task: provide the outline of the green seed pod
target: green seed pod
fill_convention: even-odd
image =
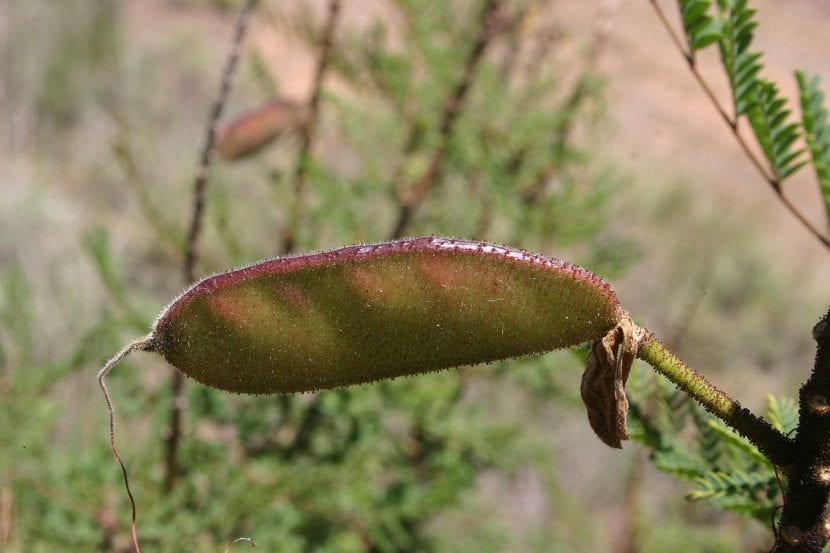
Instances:
[[[296,129],[302,124],[306,117],[307,110],[305,106],[292,102],[278,99],[243,114],[218,128],[216,132],[216,151],[221,158],[231,161],[239,159],[255,153],[282,134]]]
[[[543,352],[594,340],[615,327],[623,313],[615,294],[605,282],[585,269],[548,257],[481,242],[424,237],[265,261],[204,279],[185,291],[162,312],[142,349],[155,350],[185,374],[204,384],[233,392],[268,394],[319,390]]]

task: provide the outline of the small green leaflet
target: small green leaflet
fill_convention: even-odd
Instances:
[[[727,73],[732,93],[736,118],[747,113],[754,103],[754,95],[759,73],[763,66],[760,60],[762,54],[758,52],[750,52],[749,47],[753,39],[754,31],[758,24],[754,19],[756,10],[748,7],[746,0],[718,0],[718,7],[720,12],[722,29],[718,40],[722,62]]]
[[[798,123],[788,121],[791,114],[790,110],[786,108],[786,99],[779,94],[778,86],[766,79],[758,81],[756,89],[755,100],[748,111],[748,118],[758,141],[779,183],[794,173],[806,163],[802,155],[805,150],[792,148],[800,135]]]
[[[712,0],[679,0],[680,13],[689,48],[691,52],[702,49],[720,39],[722,26],[721,22],[709,15]]]
[[[817,178],[822,194],[828,218],[828,228],[830,228],[830,125],[828,125],[828,111],[824,104],[824,96],[819,87],[821,79],[817,76],[808,77],[803,71],[796,71],[795,75],[799,87],[802,121],[807,147],[811,154]]]

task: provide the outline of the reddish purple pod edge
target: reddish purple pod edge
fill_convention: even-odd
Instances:
[[[181,372],[204,384],[233,392],[268,394],[319,390],[550,351],[597,339],[613,329],[624,314],[609,284],[583,268],[545,256],[490,243],[434,237],[423,237],[269,260],[201,280],[176,298],[159,316],[141,348],[156,351]]]

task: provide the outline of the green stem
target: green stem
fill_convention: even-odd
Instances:
[[[757,416],[708,382],[702,375],[690,368],[653,336],[649,336],[637,355],[698,402],[709,412],[723,421],[756,446],[762,454],[774,464],[784,467],[791,465],[796,455],[794,442],[775,429],[768,423]]]

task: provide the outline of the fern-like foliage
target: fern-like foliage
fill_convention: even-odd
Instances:
[[[796,76],[800,94],[800,101],[805,139],[811,154],[816,175],[821,189],[828,218],[830,222],[830,124],[828,124],[828,111],[824,104],[824,95],[819,88],[820,80],[818,76],[808,77],[803,71],[797,71]]]
[[[763,521],[769,521],[775,507],[770,504],[769,500],[777,496],[777,489],[773,487],[768,474],[757,472],[748,473],[740,470],[729,472],[709,471],[694,480],[695,487],[685,495],[689,501],[711,500],[725,510],[747,514]],[[773,497],[770,497],[770,490],[775,490]]]
[[[795,72],[799,90],[802,117],[800,121],[790,120],[791,112],[775,83],[761,76],[763,52],[752,48],[754,35],[758,22],[756,18],[757,10],[750,6],[749,0],[677,0],[687,47],[680,46],[689,64],[755,165],[763,174],[768,183],[780,193],[784,181],[812,161],[823,200],[830,230],[830,127],[827,108],[824,104],[824,96],[819,87],[820,81],[817,76],[809,77],[802,71]],[[715,99],[711,90],[695,67],[695,55],[697,51],[717,43],[722,64],[730,86],[732,115]],[[742,117],[746,117],[768,164],[767,168],[748,149],[739,132],[739,123]],[[802,217],[802,222],[826,244],[828,239]],[[796,146],[803,135],[806,148]],[[803,155],[809,149],[810,157]]]
[[[651,460],[658,469],[691,486],[685,497],[690,501],[706,501],[723,510],[741,513],[768,524],[781,501],[781,492],[775,469],[756,447],[687,398],[689,405],[680,406],[676,397],[678,391],[665,387],[660,377],[649,382],[639,382],[628,388],[632,395],[629,426],[631,438],[642,443],[651,450]],[[792,399],[768,397],[766,417],[775,428],[785,433],[792,431],[798,421],[797,404]]]
[[[758,75],[763,66],[761,62],[762,53],[749,50],[758,23],[755,19],[756,10],[748,6],[747,0],[718,0],[721,30],[718,41],[722,62],[728,77],[732,93],[734,110],[736,118],[747,113],[754,103],[755,91],[758,81]]]
[[[688,398],[689,403],[693,406],[691,417],[698,434],[697,447],[699,454],[709,467],[720,467],[725,453],[725,447],[721,436],[710,426],[709,421],[712,419],[704,409],[690,398]]]
[[[715,434],[719,436],[725,447],[733,458],[738,457],[750,463],[751,466],[772,468],[772,466],[768,459],[752,444],[747,440],[736,433],[722,421],[713,417],[709,417],[706,422]]]
[[[767,419],[773,427],[787,436],[797,428],[799,417],[798,406],[794,399],[790,398],[777,398],[770,394],[767,398]]]
[[[692,53],[718,41],[721,35],[721,21],[710,16],[711,0],[678,0],[680,12],[688,47]]]
[[[786,99],[781,96],[777,87],[773,82],[763,79],[756,82],[754,100],[748,112],[749,121],[763,151],[778,182],[782,181],[802,167],[807,162],[802,159],[803,149],[797,149],[793,147],[800,135],[800,124],[790,121],[791,112],[786,106]]]
[[[716,42],[719,48],[721,60],[730,85],[734,115],[730,122],[735,129],[740,118],[745,115],[768,162],[776,186],[804,165],[803,150],[793,148],[801,133],[801,125],[790,120],[791,111],[786,108],[786,101],[780,94],[776,84],[759,76],[763,68],[762,53],[751,48],[755,30],[758,25],[755,9],[750,6],[748,0],[716,0],[717,12],[713,13],[712,0],[677,0],[690,54]],[[801,75],[798,82],[802,91],[802,111],[814,130],[811,152],[822,161],[821,176],[822,188],[830,218],[830,132],[827,125],[827,113],[822,106],[823,98],[814,79],[810,81]]]

